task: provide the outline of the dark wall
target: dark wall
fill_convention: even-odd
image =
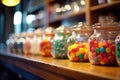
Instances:
[[[14,12],[14,7],[7,7],[0,3],[0,43],[5,43],[5,42],[7,38],[8,40],[9,34],[14,32],[13,20]]]
[[[9,35],[10,34],[14,32],[13,18],[14,16],[14,7],[5,7],[4,11],[5,15],[5,23],[4,21],[5,25],[4,24],[5,32],[5,40],[8,39]]]

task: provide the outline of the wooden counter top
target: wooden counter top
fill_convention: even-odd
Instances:
[[[79,79],[84,80],[109,80],[111,79],[116,80],[120,80],[120,67],[111,66],[111,67],[102,66],[98,66],[92,65],[89,63],[72,62],[66,59],[55,59],[51,57],[47,57],[28,55],[18,55],[14,54],[4,51],[0,51],[0,60],[5,61],[14,65],[18,67],[35,75],[43,78],[49,80],[47,79],[54,80],[76,80],[74,79],[81,80]]]

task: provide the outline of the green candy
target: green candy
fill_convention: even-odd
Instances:
[[[96,53],[100,53],[100,49],[98,48],[96,48],[95,51]]]
[[[81,60],[84,56],[83,54],[79,54],[78,56]]]

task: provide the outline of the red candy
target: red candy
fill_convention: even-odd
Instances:
[[[109,40],[99,41],[95,39],[94,39],[90,41],[89,42],[89,49],[91,54],[89,55],[90,57],[90,61],[92,64],[105,65],[112,65],[116,64],[115,53],[115,43],[113,43]],[[102,48],[106,51],[103,52],[102,50],[98,51],[101,47]],[[98,43],[102,42],[104,44],[100,44]],[[99,46],[97,45],[99,44]]]

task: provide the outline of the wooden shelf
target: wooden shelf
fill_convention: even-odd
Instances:
[[[30,8],[29,10],[28,8],[28,14],[34,14],[41,9],[45,8],[44,7],[44,6],[45,5],[41,4]]]
[[[82,10],[81,8],[79,12],[75,12],[71,13],[72,12],[61,15],[56,16],[56,18],[51,20],[50,19],[50,23],[51,23],[63,20],[64,19],[70,18],[76,16],[83,14],[85,14],[85,8],[82,8]]]
[[[109,7],[119,4],[120,4],[120,1],[115,1],[115,2],[103,4],[97,5],[90,8],[91,11],[93,11],[106,8]]]
[[[0,53],[0,61],[3,61],[11,64],[14,65],[19,68],[23,70],[27,71],[37,76],[45,79],[56,80],[81,80],[79,79],[88,80],[111,80],[109,79],[116,80],[120,80],[120,67],[110,66],[111,67],[102,66],[98,66],[92,65],[89,63],[82,63],[72,62],[66,59],[65,60],[63,59],[55,59],[51,57],[46,57],[31,55],[20,55],[12,54],[8,52],[1,50]]]

